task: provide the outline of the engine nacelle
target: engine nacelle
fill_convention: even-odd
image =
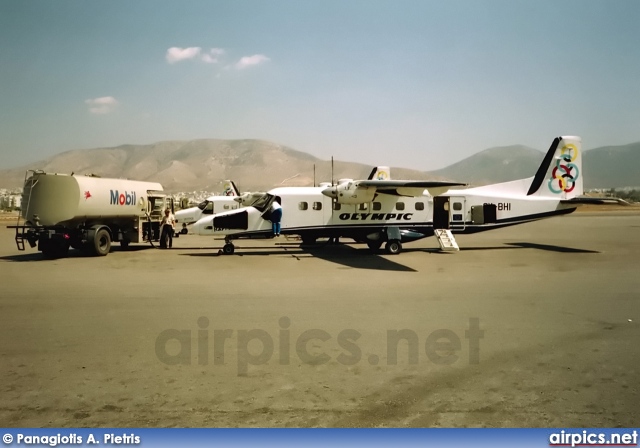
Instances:
[[[354,182],[347,182],[332,186],[322,190],[323,194],[334,199],[341,204],[359,204],[371,202],[375,198],[376,188],[374,187],[359,187],[354,184]]]

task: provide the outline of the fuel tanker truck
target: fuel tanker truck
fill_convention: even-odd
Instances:
[[[160,224],[166,208],[173,210],[173,199],[163,192],[163,187],[158,183],[118,179],[101,178],[93,175],[84,176],[48,173],[41,171],[30,171],[26,174],[22,198],[21,222],[11,227],[16,229],[16,243],[19,250],[25,250],[25,240],[32,248],[37,246],[46,258],[66,257],[70,246],[90,255],[104,256],[109,253],[112,242],[118,242],[123,249],[133,243],[158,241],[160,234]]]

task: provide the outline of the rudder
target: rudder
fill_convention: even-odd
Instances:
[[[373,168],[367,180],[389,180],[391,179],[390,172],[390,167],[386,166],[378,166]]]
[[[561,199],[570,199],[583,195],[582,155],[581,138],[574,136],[563,136],[555,139],[548,151],[532,182],[527,195],[551,197],[557,197]]]
[[[237,188],[235,184],[232,180],[225,180],[224,182],[223,191],[223,195],[226,196],[240,196],[239,190]]]

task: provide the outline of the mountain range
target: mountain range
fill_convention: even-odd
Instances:
[[[75,150],[65,152],[35,163],[11,169],[0,170],[0,188],[13,188],[21,186],[27,169],[41,169],[47,172],[86,174],[92,173],[105,177],[124,178],[160,182],[167,191],[220,191],[223,179],[233,179],[242,190],[263,190],[278,186],[313,186],[315,165],[315,177],[319,182],[331,180],[331,162],[291,148],[262,140],[233,140],[203,139],[187,141],[165,141],[147,145],[124,145],[116,147]],[[427,172],[392,166],[392,177],[397,179],[434,180],[453,180],[478,185],[507,181],[532,176],[544,157],[544,152],[520,145],[487,149],[443,169]],[[640,185],[640,142],[622,146],[608,146],[585,151],[583,155],[583,173],[585,177],[585,188],[611,188]],[[364,164],[336,161],[334,165],[334,179],[347,178],[363,179],[367,177],[372,167]]]

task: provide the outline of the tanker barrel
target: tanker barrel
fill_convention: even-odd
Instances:
[[[38,216],[40,224],[44,226],[63,225],[72,225],[89,220],[101,220],[106,222],[110,219],[126,217],[142,216],[146,213],[148,191],[162,192],[162,186],[157,183],[83,176],[72,176],[61,174],[34,173],[25,183],[24,195],[29,202],[29,206],[25,213],[24,219],[34,222],[34,214]]]

